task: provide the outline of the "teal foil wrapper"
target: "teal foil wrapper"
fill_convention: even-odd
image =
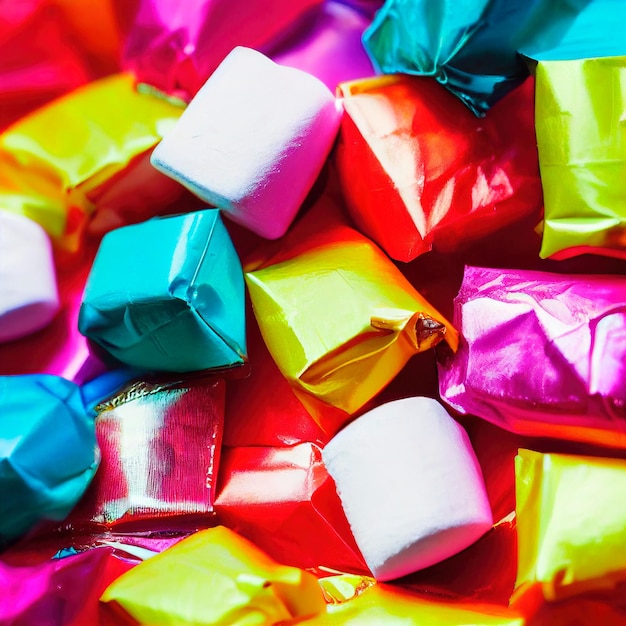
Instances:
[[[94,415],[85,407],[80,388],[72,382],[53,375],[0,376],[0,545],[4,545],[29,531],[41,520],[63,520],[81,497],[96,472],[100,458],[95,432]]]
[[[218,210],[211,209],[172,217],[158,218],[112,231],[103,239],[87,282],[79,316],[79,330],[120,362],[143,370],[185,372],[225,368],[243,364],[246,360],[244,285],[241,264]]]

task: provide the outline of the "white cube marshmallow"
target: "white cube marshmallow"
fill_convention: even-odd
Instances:
[[[27,217],[0,209],[0,342],[6,342],[25,336],[42,328],[49,323],[59,310],[59,302],[54,263],[50,241],[48,236],[41,226]]]
[[[237,46],[224,60],[193,99],[172,130],[153,151],[151,162],[159,170],[178,181],[206,202],[221,209],[233,220],[265,238],[276,239],[286,232],[315,181],[332,147],[341,120],[341,108],[331,91],[318,79],[303,71],[279,65],[252,49]]]
[[[430,398],[412,397],[384,404],[361,416],[338,433],[324,448],[323,457],[327,470],[334,480],[348,521],[365,560],[376,578],[383,581],[394,579],[437,563],[467,548],[493,526],[492,514],[480,467],[465,431],[438,402]]]

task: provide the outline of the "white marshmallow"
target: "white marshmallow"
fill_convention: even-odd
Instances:
[[[12,341],[41,329],[49,323],[59,310],[59,302],[54,263],[50,241],[42,227],[27,217],[0,209],[0,342]]]
[[[435,564],[467,548],[493,526],[492,514],[480,467],[465,430],[432,398],[412,397],[384,404],[361,416],[338,433],[324,448],[323,457],[327,469],[334,481],[353,534],[367,564],[376,578],[382,581],[394,579]]]
[[[233,220],[265,238],[274,239],[283,235],[291,224],[307,194],[313,185],[332,147],[341,120],[341,108],[332,93],[320,80],[301,70],[278,65],[260,53],[248,48],[236,47],[224,60],[193,99],[170,133],[160,142],[152,153],[151,162],[156,168],[185,186],[204,201],[223,210]]]

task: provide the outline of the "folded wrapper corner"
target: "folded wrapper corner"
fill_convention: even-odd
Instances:
[[[626,56],[589,59],[548,61],[539,61],[536,70],[536,132],[545,207],[541,255],[559,260],[586,253],[626,258],[626,123]]]
[[[485,119],[478,119],[449,92],[430,78],[403,75],[371,78],[341,84],[338,88],[345,109],[336,156],[336,162],[349,212],[360,230],[375,241],[394,259],[407,262],[432,249],[453,250],[486,236],[526,216],[540,213],[542,198],[534,130],[533,80],[529,80],[495,107]]]
[[[180,187],[154,170],[141,169],[144,175],[138,176],[137,164],[163,137],[182,113],[182,108],[155,96],[139,93],[131,75],[117,74],[95,81],[49,103],[16,122],[0,135],[0,204],[3,209],[22,214],[41,224],[59,248],[73,253],[80,248],[82,236],[94,211],[114,211],[131,194],[139,205],[133,210],[149,217],[180,194]],[[124,181],[122,197],[114,189]]]
[[[589,592],[613,593],[623,606],[623,586],[626,581],[626,554],[623,548],[626,541],[626,508],[623,494],[626,487],[626,460],[620,459],[589,457],[550,453],[546,454],[522,449],[516,458],[516,504],[518,536],[518,562],[517,588],[512,600],[517,603],[534,587],[538,586],[546,600],[554,601]]]
[[[348,226],[335,224],[315,233],[308,233],[299,241],[294,237],[290,244],[296,255],[291,257],[286,247],[277,255],[248,270],[245,275],[255,315],[265,342],[279,369],[290,382],[299,398],[314,415],[316,402],[338,407],[349,415],[354,414],[388,384],[414,354],[431,348],[443,340],[456,350],[458,338],[456,331],[412,286],[382,251],[372,242]]]
[[[486,419],[501,427],[526,436],[552,437],[622,448],[626,445],[626,277],[614,275],[564,275],[544,272],[468,267],[455,302],[454,323],[461,334],[459,349],[454,355],[443,355],[439,362],[439,384],[442,399],[457,411]]]
[[[139,369],[184,372],[224,368],[242,365],[246,360],[244,284],[240,261],[217,209],[208,210],[151,220],[111,231],[103,238],[86,285],[78,323],[80,332],[94,341],[121,362]]]
[[[141,563],[111,584],[100,599],[107,603],[114,602],[140,623],[156,626],[174,624],[179,625],[211,624],[217,626],[232,626],[256,623],[271,625],[309,616],[325,610],[325,602],[316,578],[311,574],[299,569],[278,564],[248,541],[221,525],[194,534],[159,554]]]
[[[100,459],[95,433],[94,418],[85,407],[79,386],[60,377],[49,375],[0,376],[0,512],[0,545],[16,539],[30,530],[39,522],[45,520],[59,521],[65,518],[83,494],[96,473]]]

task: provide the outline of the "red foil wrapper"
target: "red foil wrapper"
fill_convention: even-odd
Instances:
[[[529,80],[495,106],[486,118],[478,119],[453,95],[432,79],[397,75],[344,83],[338,87],[345,109],[336,157],[345,199],[352,217],[362,232],[374,240],[394,259],[408,262],[432,248],[449,251],[480,238],[540,209],[542,196],[534,131],[533,81]]]
[[[321,0],[272,0],[264,2],[253,0],[194,0],[182,3],[178,0],[141,0],[134,24],[129,33],[123,61],[124,68],[134,72],[139,82],[144,82],[172,95],[190,100],[231,50],[237,46],[260,49],[277,39],[311,8],[321,3]]]
[[[519,434],[540,437],[551,437],[623,448],[626,442],[626,278],[619,276],[563,275],[541,272],[466,267],[462,286],[455,301],[454,323],[461,333],[462,340],[457,354],[442,356],[439,363],[440,391],[443,400],[458,411],[478,416]]]
[[[19,0],[0,3],[0,130],[41,105],[86,83],[91,77],[84,61],[67,38],[67,24],[61,12],[48,0]]]
[[[215,509],[219,522],[245,537],[281,563],[303,568],[320,568],[359,573],[369,573],[355,543],[332,480],[328,475],[322,461],[320,447],[310,443],[303,443],[289,448],[254,447],[224,448],[220,470],[220,486],[215,504]]]
[[[140,383],[133,385],[100,407],[96,423],[96,433],[102,456],[101,465],[89,489],[64,524],[63,529],[115,530],[121,532],[186,530],[211,524],[223,424],[225,381],[218,379],[169,386]]]

